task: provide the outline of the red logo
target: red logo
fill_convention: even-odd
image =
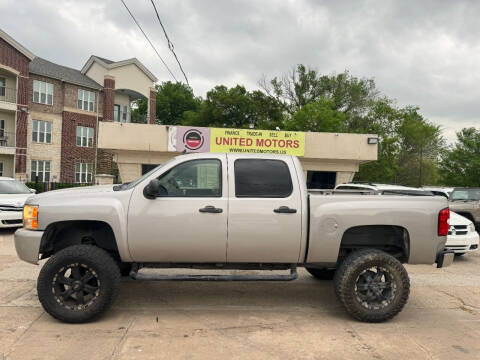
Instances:
[[[190,150],[196,150],[203,146],[204,141],[204,137],[201,131],[200,131],[196,129],[192,129],[185,132],[183,138],[183,142],[185,147]]]

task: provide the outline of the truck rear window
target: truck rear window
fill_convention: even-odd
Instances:
[[[239,159],[234,162],[235,178],[235,193],[236,197],[252,197],[275,198],[288,197],[292,192],[293,188],[290,173],[288,166],[285,162],[280,160],[260,159]]]

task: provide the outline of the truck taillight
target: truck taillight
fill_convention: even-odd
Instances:
[[[438,219],[438,236],[448,236],[449,226],[450,212],[449,208],[444,208],[439,212]]]

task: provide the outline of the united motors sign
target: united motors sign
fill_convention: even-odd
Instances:
[[[187,127],[179,126],[177,127],[169,127],[168,134],[168,150],[176,152],[214,152],[247,153],[285,154],[289,155],[303,156],[305,151],[305,133],[299,132],[247,129],[204,128],[202,127]]]

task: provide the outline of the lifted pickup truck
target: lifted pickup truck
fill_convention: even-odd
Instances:
[[[15,244],[18,256],[23,260],[35,264],[41,259],[49,258],[42,268],[37,283],[38,297],[45,310],[55,318],[68,322],[84,322],[92,319],[106,310],[118,294],[121,274],[140,280],[201,280],[256,281],[295,280],[297,267],[304,267],[317,279],[334,279],[334,287],[339,300],[352,316],[362,321],[378,322],[390,319],[402,310],[409,296],[409,278],[402,263],[449,265],[453,259],[453,253],[445,250],[449,213],[446,199],[439,197],[378,196],[362,195],[308,195],[299,159],[289,156],[202,153],[177,156],[133,182],[114,186],[97,186],[47,192],[29,198],[24,209],[24,228],[15,232]],[[290,274],[240,275],[163,275],[142,271],[146,268],[165,268],[290,270]]]

